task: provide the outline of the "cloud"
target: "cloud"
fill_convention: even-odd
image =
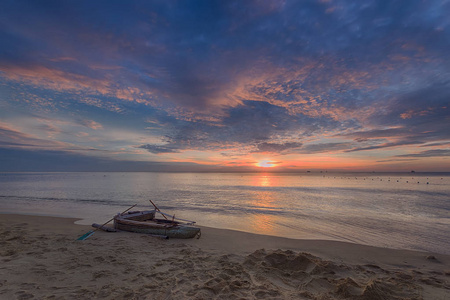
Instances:
[[[399,163],[403,162],[418,161],[418,159],[388,159],[384,160],[379,160],[375,162],[381,163],[390,162],[388,163],[394,162],[398,162],[396,163],[401,162]]]
[[[45,139],[41,139],[37,137],[23,132],[6,123],[0,121],[0,142],[2,145],[2,147],[11,148],[20,148],[43,149],[61,149],[67,147],[68,144],[63,142],[49,140]]]
[[[448,149],[436,149],[434,150],[429,150],[423,151],[418,153],[408,154],[397,155],[396,157],[445,157],[450,156],[450,150]]]
[[[450,145],[450,142],[440,142],[436,143],[431,143],[422,145],[419,147],[429,147],[444,146]]]
[[[115,172],[119,171],[132,172],[186,172],[194,170],[201,171],[207,171],[212,168],[194,163],[184,162],[173,163],[167,162],[132,161],[133,160],[117,160],[105,157],[95,157],[72,152],[44,150],[37,150],[29,151],[22,149],[8,149],[0,148],[0,171],[5,172],[67,172],[76,172],[80,171],[89,172]]]
[[[327,143],[313,144],[309,144],[304,146],[300,153],[305,153],[309,154],[316,153],[327,153],[334,152],[347,149],[352,145],[351,143],[343,142],[336,142],[334,143]]]
[[[136,148],[139,148],[144,149],[151,153],[157,154],[168,153],[175,153],[179,152],[179,150],[164,146],[147,144],[145,145],[136,146]]]
[[[403,136],[406,134],[410,134],[410,131],[402,127],[395,127],[397,128],[380,129],[376,129],[361,131],[356,131],[348,133],[340,133],[335,136],[340,137],[348,137],[356,139],[354,140],[359,140],[379,138],[387,138],[394,137]]]
[[[410,145],[423,144],[423,142],[421,141],[407,140],[400,140],[402,141],[391,142],[364,147],[359,147],[347,150],[344,152],[352,152],[370,150],[381,149],[386,148],[397,147],[401,146]]]
[[[102,124],[99,123],[92,120],[88,120],[84,119],[85,120],[80,120],[79,123],[84,126],[89,128],[92,129],[96,130],[103,129],[103,128]]]
[[[0,148],[20,150],[39,151],[57,151],[69,153],[91,153],[98,156],[105,155],[110,155],[117,154],[117,151],[105,149],[92,138],[86,133],[78,131],[79,124],[70,120],[48,119],[35,116],[19,121],[20,126],[13,125],[5,122],[0,122]],[[117,142],[123,132],[114,132],[111,143]],[[82,139],[83,143],[77,144],[78,139]],[[126,136],[132,136],[127,131]],[[63,141],[66,139],[72,140],[69,142]],[[66,138],[57,138],[61,136]],[[105,138],[109,138],[106,134]],[[94,140],[93,144],[91,140]]]
[[[257,151],[254,152],[263,152],[282,153],[289,152],[294,149],[300,148],[302,145],[302,143],[290,142],[280,144],[274,143],[269,143],[265,142],[257,145]]]
[[[445,136],[449,136],[448,130],[444,130],[445,124],[441,121],[450,119],[450,109],[448,100],[450,97],[450,83],[437,81],[429,83],[425,86],[399,95],[394,99],[384,100],[383,106],[369,118],[372,124],[394,127],[400,127],[412,133],[433,132]]]

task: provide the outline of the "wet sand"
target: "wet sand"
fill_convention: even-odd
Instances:
[[[75,240],[93,228],[74,224],[75,219],[1,214],[0,219],[0,299],[431,299],[450,299],[450,256],[439,254],[371,247],[342,242],[289,239],[202,227],[201,239],[180,240],[172,239],[164,240],[141,234],[124,232],[110,233],[99,231],[85,241]]]

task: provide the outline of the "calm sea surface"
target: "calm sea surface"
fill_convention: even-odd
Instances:
[[[103,223],[117,213],[136,203],[139,209],[152,209],[148,199],[152,199],[162,211],[186,219],[195,220],[199,225],[300,239],[325,239],[346,241],[377,246],[429,251],[450,254],[450,174],[430,174],[332,173],[274,174],[157,173],[0,173],[0,212],[71,217],[82,218],[80,224]]]

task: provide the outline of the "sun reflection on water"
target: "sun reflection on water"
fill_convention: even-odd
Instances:
[[[274,225],[277,221],[278,217],[269,212],[264,211],[271,211],[277,208],[277,199],[273,196],[275,195],[274,191],[262,189],[257,189],[252,192],[252,198],[248,200],[250,205],[259,211],[259,213],[250,215],[250,225],[252,229],[262,234],[266,234],[271,235],[275,234],[275,229]],[[250,181],[253,186],[258,187],[273,187],[277,186],[279,178],[270,174],[261,174],[253,176]]]
[[[276,185],[280,182],[279,181],[278,177],[271,174],[259,174],[261,175],[256,175],[252,178],[251,182],[253,186],[267,187],[278,186]]]

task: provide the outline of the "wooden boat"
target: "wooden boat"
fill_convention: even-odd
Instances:
[[[192,225],[196,222],[184,223],[173,220],[155,218],[156,209],[149,211],[135,211],[122,214],[117,214],[114,218],[114,228],[120,230],[141,233],[164,236],[171,238],[189,238],[200,237],[200,228],[193,226]]]

